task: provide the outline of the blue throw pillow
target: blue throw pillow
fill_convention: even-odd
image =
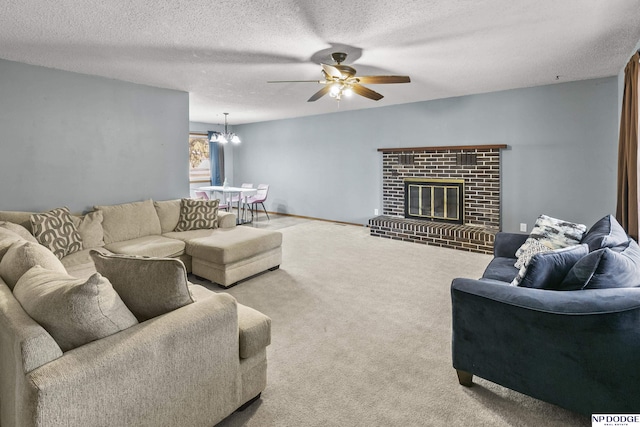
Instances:
[[[567,275],[560,286],[560,290],[599,289],[625,287],[640,287],[640,246],[632,239],[628,239],[627,244],[613,248],[606,247],[590,253],[578,261]]]
[[[531,259],[526,267],[522,269],[518,277],[521,279],[516,278],[512,284],[516,284],[521,287],[535,288],[540,289],[558,289],[564,278],[572,268],[578,261],[589,253],[588,245],[584,244],[569,247],[541,253],[535,254]]]
[[[626,244],[629,238],[625,230],[612,215],[607,215],[595,223],[583,237],[581,243],[588,244],[590,252],[606,247],[612,248]]]

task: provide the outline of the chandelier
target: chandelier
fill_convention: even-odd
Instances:
[[[228,131],[227,117],[230,113],[223,113],[225,117],[225,122],[224,133],[213,131],[210,140],[212,142],[217,142],[223,144],[225,144],[230,141],[235,144],[242,142],[239,137],[234,133]]]

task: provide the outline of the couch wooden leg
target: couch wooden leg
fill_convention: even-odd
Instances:
[[[472,380],[473,378],[473,374],[469,373],[468,372],[456,369],[457,374],[458,378],[460,384],[467,387],[471,387],[473,384]]]
[[[261,397],[261,393],[259,393],[259,394],[245,403],[236,410],[236,412],[240,412],[245,410],[246,409],[252,404],[256,401]]]

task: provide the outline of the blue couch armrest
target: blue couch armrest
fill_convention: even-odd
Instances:
[[[528,237],[528,234],[513,233],[505,232],[498,232],[495,237],[494,246],[494,257],[516,258],[515,253],[520,246],[525,242]]]
[[[612,412],[637,412],[640,389],[640,370],[636,369],[640,362],[640,288],[620,288],[563,292],[515,287],[489,280],[455,279],[451,285],[453,334],[452,345],[453,367],[464,375],[459,377],[462,383],[466,372],[468,384],[475,375],[528,395],[584,414]]]

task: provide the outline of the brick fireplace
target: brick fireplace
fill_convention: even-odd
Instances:
[[[484,145],[480,146],[452,146],[379,149],[383,157],[383,215],[369,219],[370,235],[482,253],[492,253],[495,234],[500,228],[500,152],[507,145]],[[453,196],[461,193],[462,205],[459,210],[460,218],[455,218],[452,212]]]

